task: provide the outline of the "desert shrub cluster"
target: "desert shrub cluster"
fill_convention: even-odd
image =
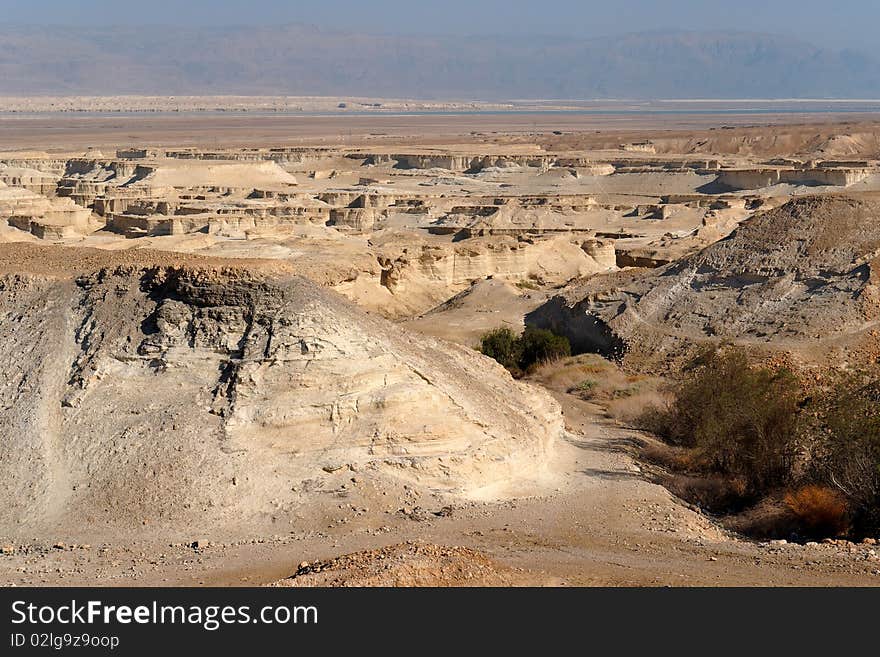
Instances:
[[[533,370],[536,366],[570,356],[571,348],[567,338],[556,334],[548,330],[528,327],[519,336],[508,328],[502,327],[489,332],[482,336],[480,347],[482,353],[494,359],[506,368],[515,376],[519,377]]]
[[[821,481],[842,497],[849,511],[850,519],[855,530],[861,532],[880,531],[880,373],[858,373],[839,376],[815,402],[816,432],[819,437],[815,446],[812,466],[814,479]]]
[[[717,511],[730,512],[769,498],[779,499],[789,524],[793,523],[797,534],[805,537],[838,536],[846,533],[866,535],[880,531],[880,376],[850,373],[824,385],[807,390],[790,370],[763,365],[743,348],[729,347],[710,350],[698,357],[671,387],[668,403],[647,409],[638,420],[642,427],[658,435],[676,450],[684,450],[689,457],[677,459],[691,475],[697,472],[714,481],[710,496],[705,487],[688,486],[698,501]]]
[[[671,401],[665,408],[653,408],[644,421],[672,444],[697,449],[711,470],[740,479],[745,485],[746,493],[760,495],[772,488],[786,483],[790,478],[800,435],[799,417],[800,385],[791,372],[750,366],[745,353],[735,349],[705,353],[676,387]]]

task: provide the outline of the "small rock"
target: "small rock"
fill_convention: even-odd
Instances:
[[[65,548],[65,544],[62,542],[55,542],[52,547],[55,549],[62,550],[66,549]]]

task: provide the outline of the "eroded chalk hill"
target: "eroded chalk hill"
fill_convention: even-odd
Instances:
[[[502,368],[476,352],[409,333],[270,263],[213,260],[141,251],[113,252],[18,244],[0,246],[0,466],[0,531],[33,535],[73,523],[127,527],[149,520],[152,526],[237,529],[300,509],[322,473],[342,471],[403,481],[466,496],[539,469],[563,427],[558,405],[543,392],[512,380]]]

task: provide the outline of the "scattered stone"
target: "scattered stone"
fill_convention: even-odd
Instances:
[[[428,515],[421,507],[415,506],[417,507],[404,507],[399,510],[399,513],[414,521],[420,522],[428,519]]]

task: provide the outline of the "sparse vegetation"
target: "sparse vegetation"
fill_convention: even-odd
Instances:
[[[555,334],[548,330],[527,327],[519,337],[508,328],[502,327],[489,332],[481,338],[480,352],[491,357],[508,369],[515,376],[520,376],[542,363],[551,362],[570,355],[571,349],[567,338]]]
[[[668,446],[645,449],[644,456],[674,473],[664,476],[664,482],[672,491],[717,512],[733,512],[760,501],[770,501],[785,512],[776,518],[776,533],[815,538],[843,535],[865,536],[880,530],[880,373],[846,373],[805,396],[796,377],[790,371],[758,365],[742,347],[709,350],[697,358],[678,383],[672,386],[669,403],[651,407],[640,416],[640,426],[662,437]],[[773,533],[766,520],[760,532]]]
[[[535,282],[528,279],[516,281],[515,286],[520,289],[534,291],[540,289],[539,285]]]
[[[518,370],[521,353],[521,345],[518,337],[510,328],[502,327],[485,334],[481,339],[480,351],[485,355],[491,357],[509,370]]]
[[[592,397],[594,391],[598,385],[598,381],[591,379],[585,379],[578,384],[578,385],[571,389],[571,392],[579,393],[583,398],[588,398]]]
[[[549,330],[527,327],[520,338],[521,351],[520,362],[520,367],[525,371],[537,364],[555,361],[571,355],[571,349],[569,341],[566,337],[555,334]]]
[[[666,397],[657,390],[662,381],[655,377],[624,372],[618,364],[608,360],[597,354],[580,354],[535,367],[529,376],[549,388],[568,393],[601,406],[607,415],[629,426],[634,426],[638,417],[646,406],[664,404]]]
[[[816,448],[815,466],[816,476],[842,496],[850,510],[854,527],[858,531],[880,530],[880,378],[874,373],[855,375],[835,382],[834,392],[819,400],[820,409],[816,414],[821,419],[821,439]]]
[[[674,445],[698,450],[713,472],[742,480],[747,495],[755,497],[788,482],[793,474],[794,457],[800,436],[799,407],[801,392],[797,379],[787,370],[775,370],[751,364],[746,353],[738,347],[704,353],[696,362],[685,378],[673,388],[672,400],[667,406],[650,408],[642,418],[642,424]]]

